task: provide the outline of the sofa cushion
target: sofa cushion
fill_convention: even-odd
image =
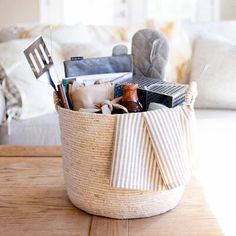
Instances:
[[[100,40],[93,37],[93,32],[88,26],[81,24],[75,24],[73,25],[37,25],[29,27],[26,27],[24,31],[21,35],[21,38],[34,38],[38,36],[38,35],[42,35],[45,38],[52,38],[52,40],[56,42],[61,44],[72,43],[83,44],[90,43],[95,40]]]
[[[62,44],[63,55],[65,58],[65,60],[70,60],[71,57],[78,56],[82,56],[85,58],[93,58],[110,56],[112,55],[112,51],[113,47],[117,45],[117,43],[109,43],[105,44],[95,41],[97,42],[81,44],[79,43],[68,43]],[[131,43],[125,42],[121,42],[118,44],[122,44],[128,47],[129,54],[131,51]]]
[[[198,85],[198,96],[195,105],[198,108],[204,108],[227,109],[236,109],[236,81],[235,77],[236,71],[236,44],[228,41],[216,38],[198,38],[195,43],[195,46],[193,54],[191,72],[191,81],[196,81]]]
[[[11,135],[8,135],[8,128],[6,122],[0,126],[0,145],[61,145],[60,137],[60,133],[58,117],[57,112],[40,116],[36,117],[25,120],[12,120],[11,125]]]
[[[24,28],[21,26],[17,26],[18,25],[14,26],[8,26],[0,28],[0,42],[5,42],[10,41],[15,39],[19,39],[24,31]]]

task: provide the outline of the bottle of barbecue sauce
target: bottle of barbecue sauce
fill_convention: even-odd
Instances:
[[[130,114],[131,113],[139,112],[143,111],[143,107],[141,103],[139,101],[137,93],[138,85],[139,84],[125,84],[123,87],[123,97],[121,103],[121,105],[125,106]]]

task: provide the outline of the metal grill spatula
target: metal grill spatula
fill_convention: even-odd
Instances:
[[[50,85],[54,88],[55,91],[57,91],[56,86],[52,79],[51,72],[50,74],[50,69],[53,65],[53,62],[50,54],[42,37],[43,36],[39,36],[36,40],[31,43],[24,51],[24,53],[29,64],[37,80],[41,75],[42,75],[47,72]]]

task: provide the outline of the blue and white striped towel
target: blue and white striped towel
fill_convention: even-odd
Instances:
[[[187,182],[190,177],[191,171],[191,158],[193,149],[194,111],[186,106],[180,106],[170,109],[161,109],[149,112],[128,114],[126,115],[117,115],[116,133],[113,153],[111,177],[111,186],[115,188],[160,191],[175,188]]]

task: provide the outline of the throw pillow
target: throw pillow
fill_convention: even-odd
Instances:
[[[167,65],[166,77],[167,81],[173,82],[182,83],[184,84],[189,82],[189,78],[190,62],[192,50],[189,38],[187,34],[181,25],[177,23],[173,22],[170,22],[163,25],[159,26],[161,32],[167,37],[169,44],[170,51],[168,64]]]
[[[21,114],[21,110],[22,104],[20,94],[15,84],[10,80],[8,78],[3,67],[0,64],[0,74],[1,94],[1,104],[2,102],[1,108],[3,108],[4,109],[0,111],[0,123],[7,117],[4,117],[5,111],[9,119],[14,118],[19,118]]]
[[[16,39],[18,40],[14,40],[7,42],[1,43],[0,46],[0,63],[4,68],[7,74],[16,67],[17,64],[21,64],[23,62],[24,66],[25,66],[30,69],[30,68],[27,62],[23,53],[23,51],[30,43],[34,39]],[[61,46],[54,41],[52,41],[52,45],[49,39],[45,38],[44,39],[46,44],[52,57],[54,63],[56,67],[56,69],[60,77],[64,77],[64,70],[63,65],[64,57],[63,55]]]
[[[75,24],[73,25],[38,25],[31,27],[27,27],[21,35],[21,38],[34,38],[38,36],[38,35],[42,35],[44,39],[45,38],[52,38],[52,40],[60,44],[67,43],[88,43],[92,41],[90,33],[88,27],[82,24]]]
[[[24,30],[24,28],[19,26],[6,26],[8,27],[4,27],[0,29],[0,42],[6,42],[11,40],[18,39],[20,38],[22,33]]]
[[[65,60],[70,60],[71,57],[78,56],[82,56],[85,58],[95,58],[100,57],[111,56],[113,47],[117,45],[117,43],[108,43],[104,44],[96,41],[97,42],[83,44],[79,43],[68,43],[62,44],[63,55],[65,58]],[[121,44],[127,46],[128,50],[129,54],[131,50],[131,43],[125,42],[121,42],[118,44]]]
[[[24,48],[29,45],[31,40],[15,40],[3,43],[0,44],[0,64],[2,64],[6,72],[8,78],[4,80],[3,86],[7,104],[11,102],[14,97],[14,103],[20,105],[21,110],[20,115],[18,112],[13,114],[11,113],[13,117],[23,119],[31,118],[34,117],[53,112],[55,111],[53,100],[53,90],[49,84],[40,81],[36,79],[27,62],[23,53]],[[61,63],[62,71],[63,69],[63,58],[60,53],[60,47],[53,43],[52,55],[55,64]],[[10,112],[7,106],[7,112]],[[14,95],[10,96],[13,92]],[[47,43],[46,40],[47,45],[51,45]]]
[[[198,96],[195,105],[198,108],[232,109],[236,109],[236,81],[235,77],[236,73],[236,44],[228,41],[217,38],[198,38],[195,43],[195,45],[192,60],[191,81],[196,81],[198,86]]]

